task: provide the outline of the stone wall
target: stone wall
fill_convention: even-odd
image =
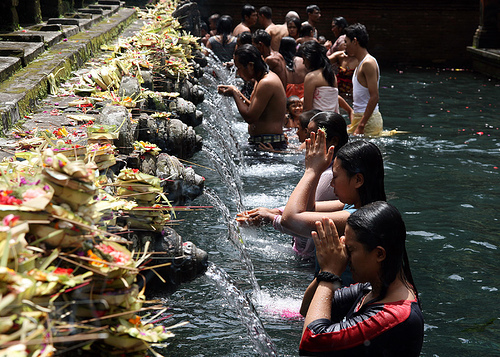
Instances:
[[[424,0],[407,0],[361,1],[357,0],[345,1],[328,1],[322,0],[307,2],[292,0],[285,2],[264,2],[248,1],[257,8],[266,5],[272,7],[274,23],[283,23],[285,14],[291,10],[297,11],[303,20],[307,19],[305,8],[308,4],[317,4],[322,10],[321,26],[318,26],[319,33],[328,39],[333,37],[329,26],[333,17],[344,16],[349,23],[360,22],[366,25],[370,35],[369,51],[377,58],[382,65],[404,65],[468,67],[472,64],[465,47],[472,45],[473,36],[479,23],[479,0],[444,0],[440,1]],[[235,25],[241,21],[241,8],[245,2],[237,2],[225,0],[199,0],[201,15],[205,19],[213,12],[231,15]]]

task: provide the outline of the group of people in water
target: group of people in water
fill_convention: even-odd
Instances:
[[[377,61],[367,52],[368,34],[363,24],[348,25],[344,18],[334,18],[331,28],[337,39],[322,44],[315,28],[321,15],[320,8],[313,4],[307,7],[308,20],[302,24],[296,11],[288,13],[284,25],[273,25],[269,7],[262,7],[258,12],[250,5],[244,5],[241,22],[230,34],[226,23],[222,26],[225,16],[218,17],[214,37],[219,36],[219,43],[236,39],[232,61],[240,78],[252,85],[239,88],[231,84],[217,87],[220,94],[233,97],[239,112],[248,125],[249,143],[258,147],[271,147],[275,150],[284,150],[288,145],[282,128],[297,127],[297,136],[305,147],[305,172],[283,208],[260,207],[239,213],[236,219],[241,224],[253,225],[272,224],[275,229],[293,236],[293,249],[303,258],[315,262],[315,278],[305,291],[300,312],[305,318],[299,350],[301,355],[396,356],[419,356],[423,341],[423,319],[420,300],[411,272],[405,246],[406,230],[401,214],[394,206],[386,202],[383,157],[378,147],[368,140],[354,137],[358,135],[375,136],[382,132],[382,118],[378,110],[378,86],[380,73]],[[260,18],[265,28],[257,30],[250,36],[251,43],[242,44],[240,40]],[[302,88],[288,72],[304,74]],[[223,61],[228,63],[231,59],[213,51]],[[340,107],[346,112],[349,126],[340,112]],[[313,28],[306,34],[300,30]],[[339,94],[340,81],[344,90]]]

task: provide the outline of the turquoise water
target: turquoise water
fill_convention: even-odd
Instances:
[[[500,271],[498,262],[500,244],[499,221],[500,187],[500,83],[470,72],[438,71],[431,69],[397,70],[387,69],[382,71],[380,94],[385,129],[396,129],[408,132],[389,137],[373,139],[384,154],[386,173],[386,190],[390,200],[403,214],[408,230],[407,246],[414,276],[422,299],[425,321],[425,337],[422,356],[500,356]],[[297,356],[302,321],[291,316],[299,308],[302,295],[313,275],[313,267],[293,256],[290,237],[275,231],[269,227],[241,229],[241,237],[254,269],[260,292],[255,291],[247,264],[231,240],[224,208],[232,220],[238,210],[238,201],[234,199],[237,189],[246,208],[260,206],[275,207],[286,203],[287,198],[302,175],[304,154],[267,154],[241,157],[237,152],[246,139],[246,126],[239,118],[232,102],[212,94],[217,81],[207,82],[207,99],[202,109],[207,121],[214,124],[196,130],[205,137],[205,144],[221,158],[219,172],[199,167],[195,170],[207,178],[206,185],[214,190],[225,206],[179,214],[185,221],[175,228],[186,240],[190,240],[209,253],[209,259],[214,266],[227,273],[237,289],[254,303],[254,310],[242,314],[238,306],[243,298],[228,299],[229,292],[217,288],[217,280],[228,279],[211,273],[183,285],[173,295],[161,296],[171,308],[172,322],[191,321],[185,327],[175,330],[176,335],[163,353],[178,356],[257,356],[264,355]],[[253,328],[258,336],[267,335],[274,345],[268,348],[259,344],[251,334]],[[210,164],[206,152],[200,152],[192,161],[215,168],[215,163]],[[248,314],[261,320],[264,331],[249,326]],[[193,203],[199,205],[214,204],[205,195]],[[222,115],[230,124],[220,120]]]

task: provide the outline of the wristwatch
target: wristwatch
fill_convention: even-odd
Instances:
[[[328,272],[320,272],[317,276],[316,278],[318,283],[322,281],[334,283],[335,282],[339,282],[342,286],[342,281],[340,277],[332,273]]]

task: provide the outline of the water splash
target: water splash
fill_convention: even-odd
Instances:
[[[236,169],[234,165],[230,165],[227,161],[222,160],[218,154],[211,149],[204,147],[202,150],[210,161],[213,167],[215,167],[218,172],[221,179],[224,183],[228,191],[228,196],[233,197],[233,200],[236,205],[236,209],[240,212],[245,210],[244,205],[242,199],[242,187],[239,175],[236,174]]]
[[[228,208],[222,201],[215,191],[209,189],[205,189],[204,195],[208,198],[212,205],[221,212],[222,216],[228,227],[228,237],[232,244],[237,248],[241,255],[241,259],[249,274],[249,278],[256,298],[260,297],[260,287],[255,277],[254,266],[242,239],[239,228],[235,220],[231,216]]]
[[[239,227],[228,207],[234,205],[237,211],[245,210],[241,177],[241,167],[244,163],[243,151],[239,144],[247,134],[245,125],[237,121],[239,114],[232,98],[223,97],[217,93],[217,84],[241,85],[235,77],[234,70],[228,70],[222,67],[220,61],[209,58],[202,81],[205,90],[205,99],[201,106],[205,116],[202,126],[208,137],[202,150],[207,158],[218,172],[220,178],[227,191],[224,202],[216,191],[206,188],[204,195],[220,213],[228,229],[228,239],[240,253],[240,259],[248,273],[248,278],[252,288],[252,294],[247,296],[237,288],[228,274],[211,263],[206,274],[215,281],[219,289],[239,315],[257,352],[262,356],[277,356],[275,345],[265,331],[252,302],[259,303],[262,295],[260,287],[255,276],[253,263],[243,241]]]
[[[221,294],[223,294],[233,307],[235,307],[240,318],[254,344],[257,353],[261,356],[277,356],[277,352],[276,347],[266,332],[251,301],[242,291],[237,288],[232,279],[225,271],[219,268],[210,262],[206,272],[206,276],[213,280]]]

